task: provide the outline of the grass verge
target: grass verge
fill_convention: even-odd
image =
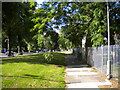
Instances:
[[[3,88],[64,88],[65,86],[64,77],[65,71],[64,73],[65,57],[63,54],[57,53],[53,53],[54,58],[50,61],[52,62],[47,62],[41,52],[41,54],[40,54],[36,54],[24,56],[12,57],[7,58],[3,58],[2,63],[2,72]]]

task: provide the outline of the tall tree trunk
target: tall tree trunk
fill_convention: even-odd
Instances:
[[[18,35],[18,51],[19,55],[22,55],[23,54],[22,49],[22,40],[20,35]]]
[[[8,44],[7,42],[8,46],[8,56],[11,56],[11,36],[9,34],[8,39]]]

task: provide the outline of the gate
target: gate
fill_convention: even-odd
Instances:
[[[86,60],[85,49],[86,48],[74,48],[73,50],[73,54],[76,58],[76,61],[77,59],[80,63],[81,64],[87,64]]]

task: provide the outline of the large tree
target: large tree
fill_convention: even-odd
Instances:
[[[30,30],[33,26],[33,24],[30,17],[31,17],[34,12],[30,12],[32,11],[30,10],[35,8],[35,4],[33,3],[12,2],[4,2],[2,5],[2,7],[3,11],[2,9],[3,15],[2,13],[3,21],[2,23],[3,27],[3,31],[7,37],[8,43],[9,56],[11,56],[11,48],[14,46],[19,47],[19,53],[22,54],[22,47],[24,42],[29,40],[26,39],[30,39],[29,37],[31,36],[32,39],[31,33],[30,35]],[[17,45],[13,44],[16,43],[17,43]]]
[[[52,22],[52,20],[54,16],[53,14],[55,11],[53,6],[50,5],[53,3],[46,2],[42,4],[40,8],[36,9],[34,14],[32,20],[35,24],[33,30],[31,31],[35,32],[36,32],[36,33],[33,38],[35,40],[37,40],[38,44],[39,47],[41,48],[45,48],[44,45],[45,43],[44,42],[46,41],[46,45],[50,46],[50,43],[52,46],[56,47],[53,49],[57,49],[56,48],[58,45],[57,46],[57,42],[56,40],[58,39],[56,38],[57,34],[53,31]],[[47,42],[49,40],[53,42],[54,43]],[[53,44],[55,43],[56,41],[56,44],[54,45],[52,45]],[[46,36],[45,34],[46,32]]]
[[[11,50],[12,44],[15,38],[16,38],[15,31],[16,33],[15,28],[16,27],[18,26],[16,25],[18,22],[18,18],[17,13],[19,8],[19,4],[21,3],[17,3],[5,2],[6,3],[2,3],[2,12],[3,12],[2,16],[3,20],[2,24],[3,26],[2,25],[3,29],[3,32],[5,32],[7,36],[8,40],[8,44],[9,56],[11,55]]]
[[[104,44],[104,37],[107,37],[107,3],[105,2],[71,2],[63,3],[65,2],[58,2],[60,3],[55,3],[56,7],[55,6],[56,10],[54,17],[54,24],[59,25],[57,26],[64,24],[64,25],[61,30],[62,30],[62,33],[64,33],[65,37],[71,41],[76,47],[80,47],[82,43],[83,42],[81,42],[84,35],[86,35],[87,39],[86,46],[100,46]],[[110,12],[110,18],[111,40],[111,44],[114,44],[114,37],[113,39],[114,33],[112,32],[119,32],[118,27],[119,29],[119,24],[118,26],[120,15],[119,17],[119,3],[111,2],[110,4],[109,2]],[[117,10],[118,12],[116,12]]]
[[[120,20],[120,3],[116,2],[118,3],[110,3],[109,5],[110,9],[109,13],[110,11],[110,30],[111,34],[110,32],[111,36],[110,34],[111,41],[111,44],[120,44],[120,40],[119,42],[120,38],[120,29],[119,31],[120,25],[119,26]]]

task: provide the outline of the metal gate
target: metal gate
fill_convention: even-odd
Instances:
[[[86,48],[74,48],[73,50],[73,54],[76,58],[76,60],[77,60],[82,64],[87,64],[86,60],[85,49]]]

